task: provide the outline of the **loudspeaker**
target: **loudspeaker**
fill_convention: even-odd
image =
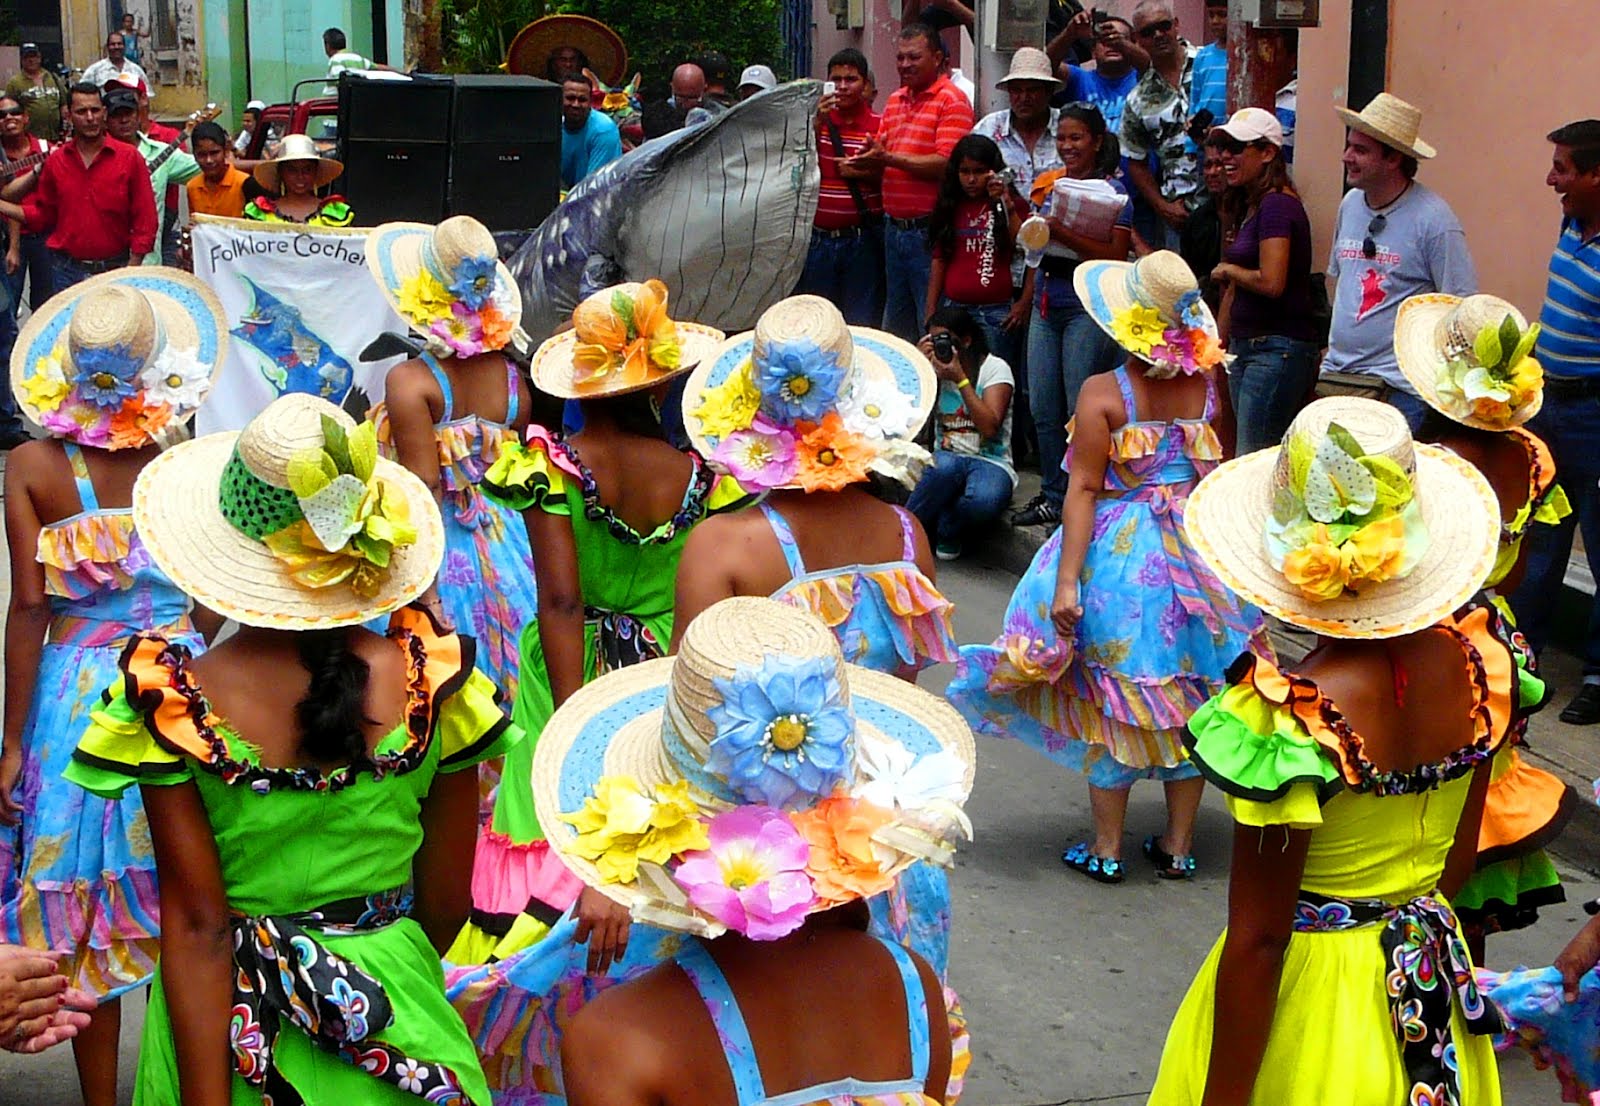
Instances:
[[[340,187],[354,209],[360,225],[372,226],[389,221],[437,222],[443,213],[449,175],[449,142],[454,85],[448,78],[416,77],[410,80],[387,80],[346,73],[339,80],[339,131],[345,171]]]
[[[456,76],[451,128],[452,151],[447,213],[472,215],[493,230],[522,230],[537,227],[559,201],[561,142],[561,87],[551,82],[515,75],[471,76]]]

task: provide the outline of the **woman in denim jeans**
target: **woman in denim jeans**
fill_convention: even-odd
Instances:
[[[1038,314],[1029,327],[1027,343],[1028,392],[1039,449],[1041,492],[1013,517],[1014,525],[1057,525],[1067,484],[1063,464],[1066,448],[1066,426],[1074,410],[1079,389],[1089,376],[1115,368],[1120,356],[1117,347],[1084,310],[1073,287],[1072,272],[1080,260],[1099,259],[1126,260],[1131,239],[1132,203],[1119,216],[1109,242],[1086,237],[1053,216],[1049,218],[1051,237],[1036,281]],[[1061,109],[1055,143],[1064,168],[1044,173],[1034,182],[1030,198],[1037,210],[1045,205],[1057,180],[1064,176],[1079,179],[1107,179],[1117,172],[1120,148],[1097,107],[1077,102]],[[1109,181],[1120,192],[1126,191],[1117,180]]]
[[[1221,147],[1230,190],[1224,200],[1239,229],[1210,276],[1225,288],[1221,328],[1236,359],[1227,373],[1236,426],[1236,455],[1242,455],[1277,444],[1308,397],[1315,381],[1319,343],[1311,290],[1312,245],[1309,221],[1304,206],[1292,186],[1282,154],[1283,131],[1273,112],[1245,107],[1210,133]]]

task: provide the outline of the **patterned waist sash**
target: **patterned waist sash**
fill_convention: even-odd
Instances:
[[[1295,932],[1306,933],[1341,931],[1382,925],[1381,945],[1387,967],[1385,982],[1392,1024],[1406,1074],[1412,1085],[1405,1101],[1440,1106],[1461,1106],[1459,1067],[1451,1023],[1453,995],[1472,1034],[1486,1035],[1505,1031],[1497,1010],[1483,1000],[1475,983],[1469,956],[1451,908],[1432,893],[1397,906],[1378,900],[1332,898],[1301,890],[1293,927]]]
[[[587,606],[585,610],[585,622],[595,628],[594,648],[596,655],[595,676],[665,656],[665,648],[646,624],[634,615]]]
[[[340,900],[303,913],[231,917],[235,974],[229,1034],[236,1072],[276,1106],[301,1106],[303,1099],[274,1067],[272,1054],[279,1030],[286,1023],[302,1030],[317,1047],[387,1083],[432,1102],[469,1106],[458,1076],[445,1065],[417,1060],[371,1037],[394,1023],[393,1007],[381,983],[349,961],[324,947],[308,929],[337,936],[379,930],[411,914],[413,898],[410,885],[363,897]]]
[[[66,644],[83,648],[106,647],[122,647],[136,634],[156,631],[167,637],[187,637],[195,632],[189,613],[184,613],[173,621],[154,627],[131,626],[126,619],[99,619],[70,614],[60,614],[53,617],[48,625],[46,641],[50,644]]]

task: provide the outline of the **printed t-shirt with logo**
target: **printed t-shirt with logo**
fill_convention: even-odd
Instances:
[[[977,457],[1002,468],[1015,484],[1016,478],[1011,452],[1012,409],[1009,404],[996,435],[986,439],[980,434],[959,392],[952,382],[940,381],[936,410],[936,448],[947,452]],[[980,366],[973,389],[981,396],[990,387],[1001,384],[1015,385],[1011,367],[1002,359],[991,353]]]

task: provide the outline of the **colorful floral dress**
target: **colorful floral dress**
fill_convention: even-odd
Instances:
[[[1561,1102],[1600,1104],[1600,995],[1600,966],[1580,977],[1577,1001],[1566,1002],[1562,975],[1553,967],[1498,972],[1476,971],[1476,982],[1506,1023],[1506,1033],[1496,1040],[1497,1049],[1519,1048],[1531,1054],[1538,1068],[1552,1070],[1561,1085]]]
[[[263,195],[247,203],[244,210],[244,218],[271,223],[290,223],[309,226],[328,227],[347,227],[354,222],[353,210],[341,196],[329,196],[321,201],[317,210],[303,221],[288,217],[280,211],[274,197]]]
[[[536,616],[537,599],[532,556],[525,527],[517,512],[484,496],[478,486],[505,446],[517,443],[518,382],[516,365],[506,358],[507,413],[503,423],[473,415],[453,416],[453,388],[434,356],[424,352],[424,359],[444,395],[444,412],[435,427],[446,543],[445,559],[435,583],[446,613],[457,628],[471,633],[477,644],[475,664],[509,701],[515,702],[520,668],[519,644],[522,627]],[[501,765],[487,761],[479,767],[485,819],[491,813]],[[371,413],[381,446],[392,456],[391,430],[385,405],[380,403]]]
[[[1544,849],[1560,832],[1576,808],[1577,794],[1555,775],[1529,765],[1518,749],[1525,744],[1526,722],[1523,718],[1495,760],[1480,830],[1477,869],[1453,899],[1461,919],[1490,933],[1521,929],[1536,922],[1539,909],[1566,900],[1555,866]],[[1570,503],[1556,481],[1554,462],[1544,441],[1526,430],[1517,427],[1503,432],[1526,451],[1529,479],[1527,499],[1512,519],[1503,522],[1497,559],[1486,585],[1489,596],[1505,617],[1507,629],[1513,631],[1513,646],[1527,673],[1536,672],[1536,662],[1526,642],[1515,631],[1508,602],[1492,590],[1515,568],[1524,538],[1534,522],[1552,526],[1571,513]],[[1542,698],[1527,704],[1530,712],[1543,705]]]
[[[1186,719],[1220,687],[1225,669],[1243,650],[1270,658],[1271,649],[1260,613],[1236,600],[1193,551],[1182,529],[1188,493],[1220,461],[1223,451],[1210,423],[1216,412],[1215,382],[1207,376],[1207,398],[1202,418],[1167,422],[1140,421],[1126,368],[1114,372],[1126,410],[1127,423],[1113,431],[1104,491],[1098,501],[1080,584],[1081,616],[1073,642],[1060,642],[1051,618],[1063,534],[1059,528],[1039,551],[1008,605],[1001,635],[992,646],[965,646],[947,695],[979,733],[1020,739],[1061,764],[1087,773],[1091,785],[1124,790],[1136,778],[1183,779],[1197,774],[1185,758],[1181,740]]]
[[[1336,1103],[1352,1106],[1497,1106],[1501,1099],[1491,1039],[1500,1022],[1473,983],[1472,967],[1453,909],[1437,889],[1477,767],[1508,740],[1516,717],[1517,663],[1496,609],[1480,599],[1428,632],[1446,632],[1459,647],[1472,691],[1473,742],[1437,761],[1406,771],[1380,772],[1365,755],[1363,741],[1315,683],[1253,656],[1241,657],[1229,672],[1230,686],[1195,713],[1187,739],[1191,757],[1224,793],[1236,823],[1258,828],[1271,848],[1287,827],[1311,831],[1292,932],[1284,957],[1273,1022],[1250,1104]],[[1220,937],[1180,1006],[1166,1043],[1150,1106],[1186,1106],[1201,1103],[1210,1059],[1217,974],[1223,941]]]
[[[235,978],[229,1031],[234,1069],[232,1103],[299,1103],[314,1106],[416,1102],[491,1105],[473,1044],[446,1002],[439,958],[411,912],[414,857],[424,841],[419,812],[437,774],[465,770],[520,743],[522,735],[495,703],[495,689],[470,665],[470,640],[444,631],[417,609],[395,613],[389,635],[409,663],[407,719],[379,743],[371,761],[330,772],[263,767],[256,751],[212,712],[189,667],[189,650],[156,634],[134,638],[67,771],[68,779],[97,795],[113,797],[131,786],[195,785],[215,836],[231,918]],[[179,1072],[167,1000],[158,974],[146,1012],[134,1106],[175,1103]],[[276,965],[297,957],[302,969],[289,980]]]
[[[20,796],[23,815],[13,858],[7,837],[0,837],[0,866],[16,874],[0,907],[0,941],[68,952],[61,967],[74,984],[102,997],[114,997],[148,981],[159,951],[156,864],[144,810],[137,793],[111,799],[90,795],[62,780],[76,741],[117,671],[118,658],[133,633],[155,629],[197,652],[204,646],[189,619],[189,601],[154,564],[134,528],[131,509],[100,509],[80,446],[62,443],[75,477],[81,512],[40,529],[36,556],[44,568],[51,620],[22,737]]]

